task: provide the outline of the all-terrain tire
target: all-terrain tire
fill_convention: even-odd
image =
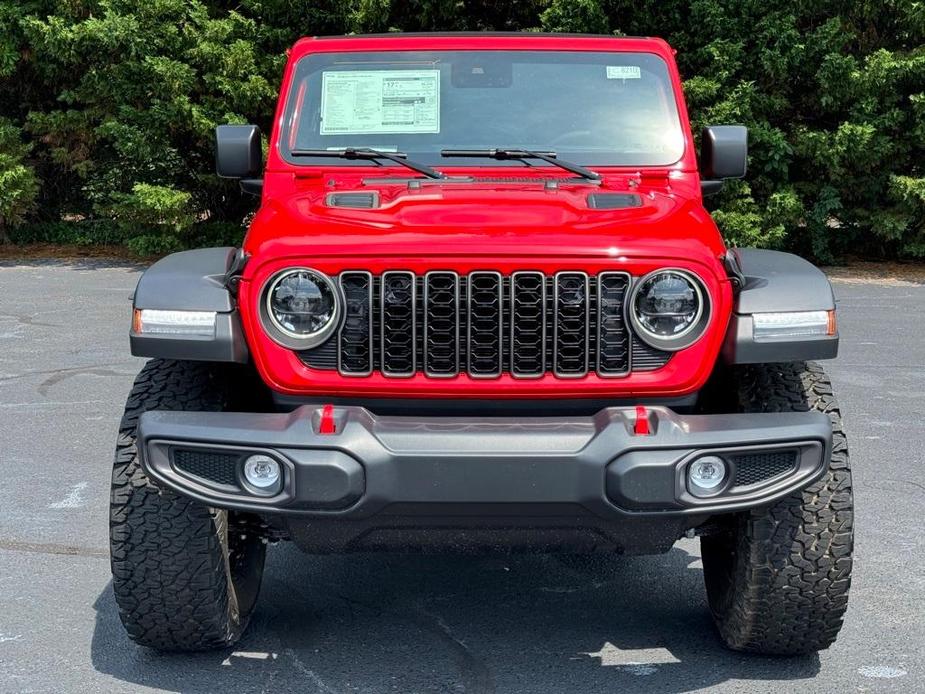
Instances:
[[[748,412],[788,412],[817,410],[830,415],[833,431],[833,450],[827,473],[818,482],[767,507],[734,517],[726,532],[701,538],[704,573],[710,607],[721,638],[732,649],[763,654],[794,655],[811,653],[831,646],[839,632],[847,606],[852,562],[853,534],[853,502],[848,450],[840,412],[829,381],[821,367],[813,362],[748,366],[735,372],[741,409]]]
[[[205,650],[234,644],[245,628],[257,598],[265,556],[265,546],[259,537],[235,530],[235,520],[227,511],[212,509],[155,484],[145,476],[138,459],[136,435],[139,416],[147,410],[221,411],[229,408],[235,375],[229,367],[194,362],[151,360],[142,368],[129,395],[119,430],[112,480],[110,512],[111,563],[115,596],[122,622],[133,641],[160,650]]]

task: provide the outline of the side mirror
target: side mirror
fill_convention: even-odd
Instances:
[[[246,192],[258,192],[262,185],[260,180],[263,164],[263,154],[259,127],[252,125],[221,125],[216,128],[216,171],[220,177],[241,180],[242,189]]]
[[[717,193],[722,187],[723,179],[744,177],[746,173],[748,148],[746,126],[727,125],[725,126],[711,126],[703,129],[701,139],[700,169],[701,173],[703,195]]]

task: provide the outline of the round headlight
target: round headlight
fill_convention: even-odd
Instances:
[[[329,338],[337,326],[340,316],[339,292],[333,281],[323,273],[307,268],[296,268],[283,271],[272,277],[265,287],[263,309],[265,324],[271,337],[282,345],[295,349],[307,349],[321,344]]]
[[[651,346],[668,351],[683,349],[692,344],[703,334],[709,315],[709,308],[705,293],[699,280],[689,273],[679,270],[667,269],[652,272],[642,278],[634,287],[629,305],[630,319],[639,337]]]

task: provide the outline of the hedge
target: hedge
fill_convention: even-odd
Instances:
[[[920,0],[587,0],[323,0],[0,0],[0,240],[80,240],[124,243],[137,252],[160,252],[239,237],[253,202],[213,175],[213,127],[225,122],[254,122],[269,128],[286,48],[302,35],[435,30],[516,30],[664,36],[676,49],[695,128],[708,123],[745,123],[751,130],[750,175],[712,201],[715,216],[730,244],[789,248],[822,262],[848,255],[925,258],[925,3]]]

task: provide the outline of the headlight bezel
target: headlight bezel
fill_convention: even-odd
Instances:
[[[709,293],[700,277],[691,271],[675,267],[664,267],[655,269],[636,279],[633,284],[628,300],[625,305],[626,321],[631,325],[635,335],[648,345],[656,349],[669,352],[675,352],[691,346],[704,336],[712,313],[712,304]],[[648,280],[654,276],[665,273],[676,274],[690,283],[698,299],[698,311],[690,325],[680,332],[669,337],[653,333],[643,325],[637,314],[636,303],[639,293]]]
[[[279,345],[294,350],[312,349],[325,343],[336,333],[342,321],[344,313],[344,301],[339,282],[325,273],[307,266],[295,266],[285,268],[274,273],[264,282],[260,294],[259,308],[261,323],[266,334]],[[294,332],[281,325],[275,315],[271,304],[273,292],[282,280],[297,273],[309,273],[329,289],[334,297],[334,306],[331,318],[324,326],[314,332],[303,335]]]

